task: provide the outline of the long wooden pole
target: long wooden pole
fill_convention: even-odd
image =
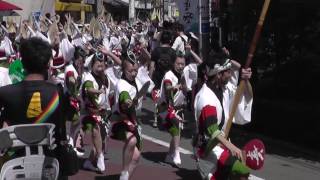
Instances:
[[[246,68],[250,67],[256,48],[258,40],[260,36],[264,22],[269,6],[271,0],[265,0],[260,16],[259,20],[256,27],[255,33],[251,42],[250,47],[246,61],[244,68]],[[236,91],[232,106],[227,123],[225,131],[225,137],[227,138],[229,134],[232,124],[233,119],[237,109],[240,99],[240,98],[244,91],[247,82],[245,80],[241,80],[240,84]]]

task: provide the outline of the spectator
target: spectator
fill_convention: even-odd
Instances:
[[[5,86],[0,88],[0,111],[1,109],[0,123],[4,127],[14,125],[25,124],[51,123],[55,124],[55,133],[56,143],[59,145],[66,142],[65,121],[63,109],[63,93],[54,85],[46,81],[48,72],[49,61],[52,57],[52,53],[51,46],[46,42],[37,38],[32,38],[22,42],[20,51],[22,59],[22,63],[27,73],[25,79],[17,84]],[[46,116],[42,115],[46,114]]]

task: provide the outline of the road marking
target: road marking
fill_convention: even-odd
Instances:
[[[142,134],[142,138],[155,143],[169,148],[170,144],[166,142],[152,137],[144,134]],[[183,148],[179,147],[180,154],[181,153],[185,154],[188,155],[194,154],[192,152]],[[250,173],[249,180],[264,180],[264,179],[257,177],[251,174]]]
[[[266,180],[255,176],[251,174],[250,175],[248,179],[249,180]]]
[[[170,144],[166,142],[152,137],[144,134],[142,134],[142,138],[153,142],[155,143],[169,148]],[[193,154],[192,152],[183,148],[179,147],[179,151],[184,154],[189,155]]]

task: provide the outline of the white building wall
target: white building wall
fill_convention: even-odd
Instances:
[[[105,3],[110,3],[114,5],[120,4],[129,6],[129,0],[104,0]],[[135,0],[135,8],[140,9],[145,9],[145,1],[143,0]],[[147,5],[147,9],[152,9],[152,6],[150,2],[148,0]]]
[[[56,0],[6,0],[9,2],[13,4],[18,6],[24,10],[14,11],[20,15],[22,19],[28,19],[32,12],[36,11],[40,11],[44,13],[50,12],[52,15],[54,12],[54,1]]]

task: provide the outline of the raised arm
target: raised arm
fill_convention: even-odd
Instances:
[[[99,45],[98,48],[98,50],[104,54],[104,55],[109,56],[110,56],[117,65],[121,65],[122,63],[121,59],[110,51],[107,50],[106,47],[102,46],[104,45]]]
[[[186,48],[185,46],[186,50],[190,50],[189,51],[196,62],[196,64],[200,65],[201,63],[202,65],[203,61],[192,49],[190,44],[188,44],[187,46],[186,44]]]

